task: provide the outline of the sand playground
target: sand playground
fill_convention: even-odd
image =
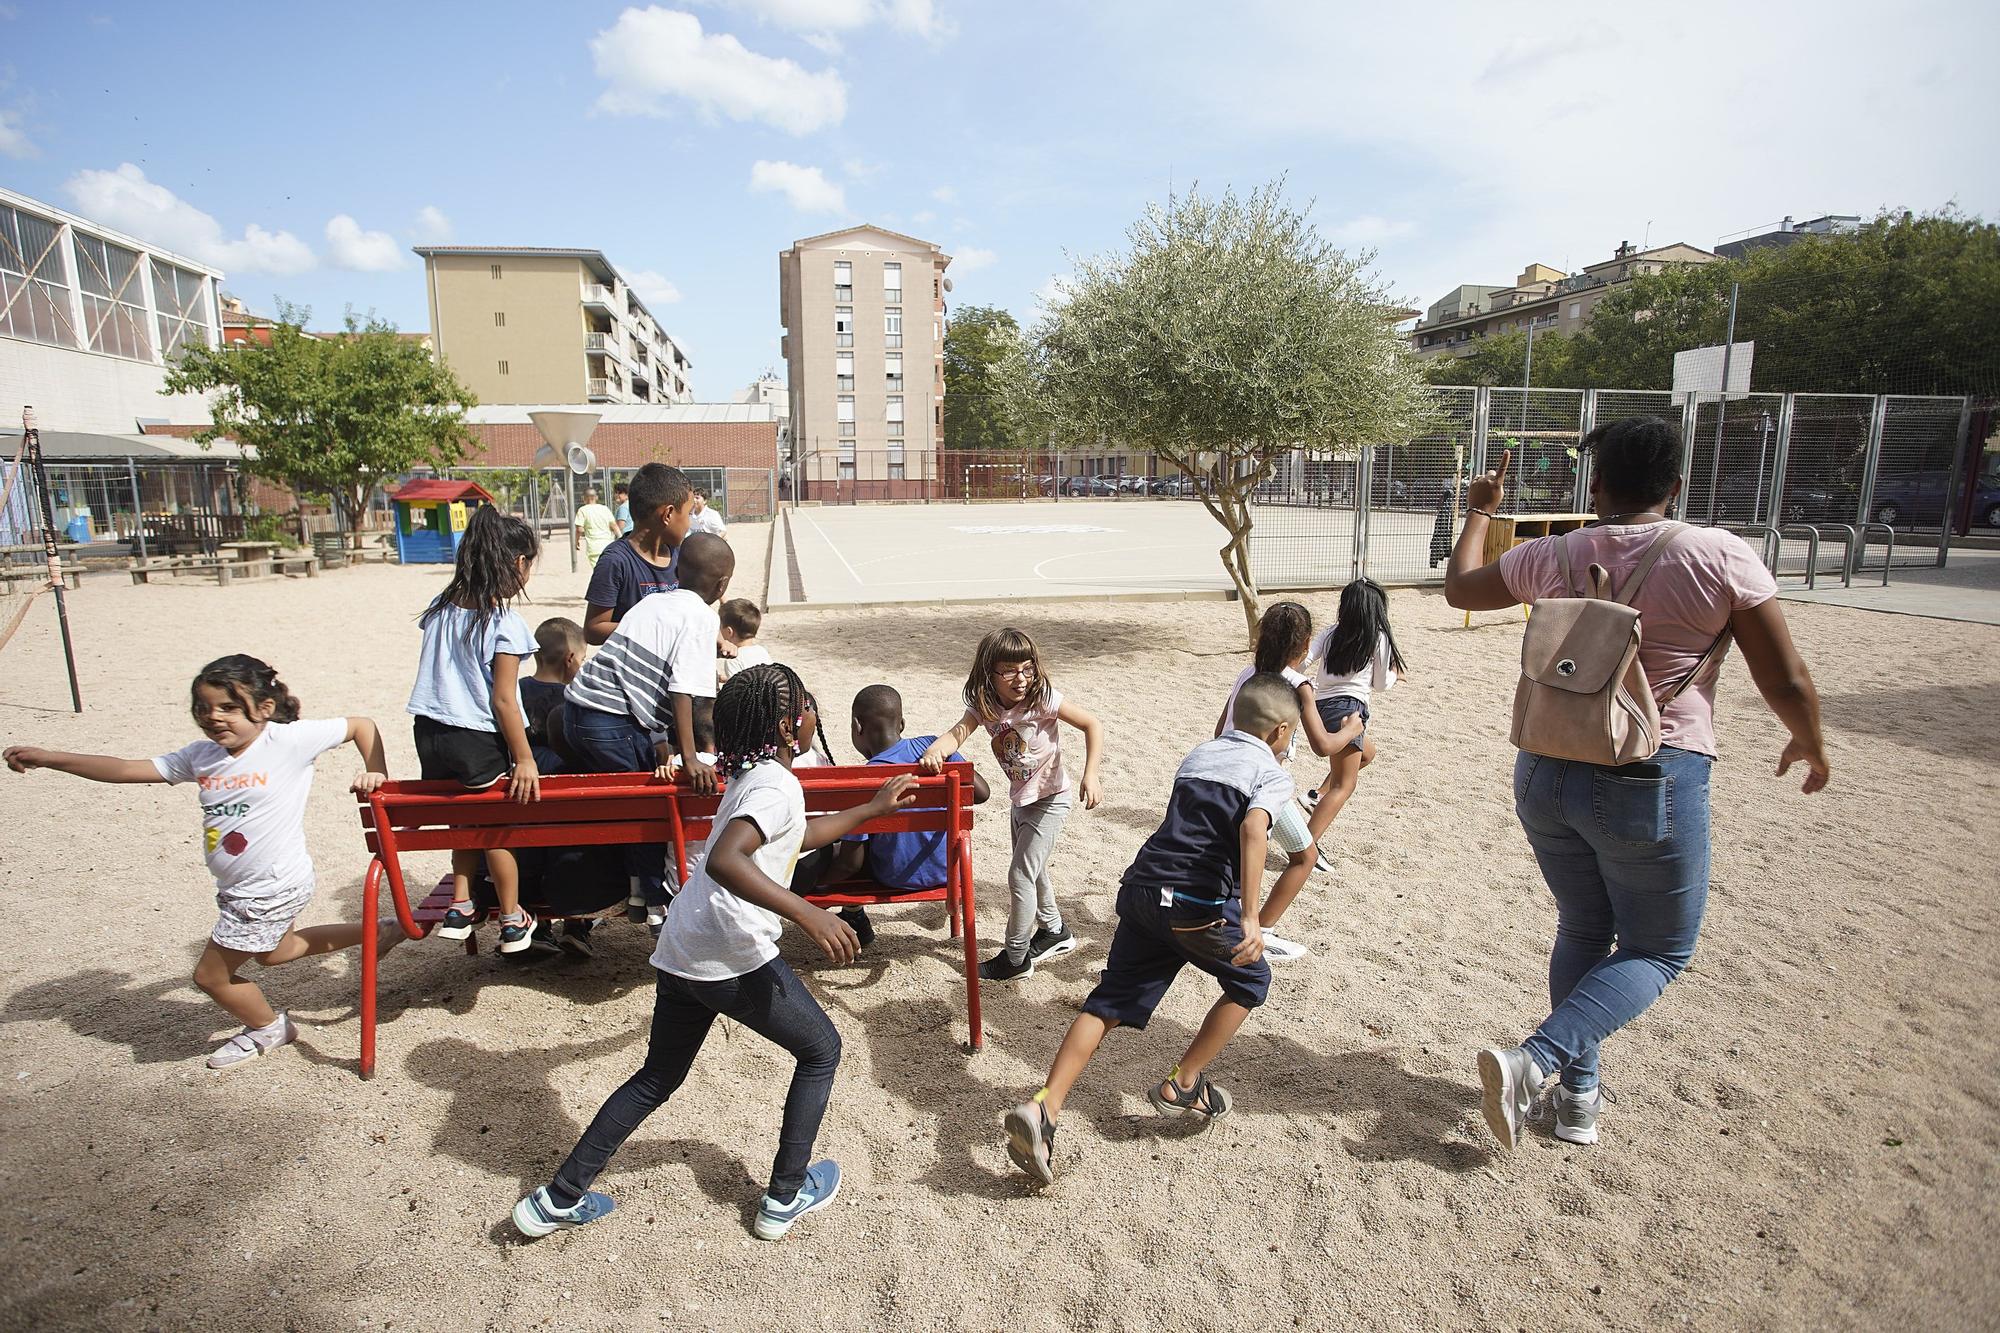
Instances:
[[[9,1198],[0,1328],[765,1329],[1992,1328],[2000,1297],[2000,898],[1994,888],[2000,629],[1806,604],[1786,612],[1823,695],[1835,781],[1811,799],[1769,773],[1783,736],[1732,656],[1721,688],[1712,899],[1700,954],[1658,1005],[1606,1048],[1603,1142],[1572,1148],[1540,1129],[1504,1154],[1480,1122],[1474,1049],[1519,1039],[1542,1016],[1553,907],[1512,815],[1507,717],[1521,633],[1518,614],[1482,613],[1468,631],[1436,592],[1394,592],[1391,609],[1413,676],[1374,708],[1380,756],[1328,839],[1339,873],[1314,879],[1285,924],[1315,955],[1278,971],[1271,998],[1212,1069],[1238,1109],[1202,1135],[1154,1117],[1144,1099],[1213,997],[1210,983],[1188,972],[1147,1032],[1111,1035],[1064,1115],[1055,1186],[1038,1194],[1007,1164],[997,1118],[1034,1087],[1103,959],[1117,880],[1245,658],[1240,608],[1221,601],[787,610],[766,620],[768,644],[815,689],[843,756],[849,698],[877,680],[903,691],[914,730],[948,726],[976,638],[1010,620],[1037,636],[1059,686],[1106,722],[1105,804],[1073,817],[1054,854],[1057,888],[1083,947],[1016,986],[987,986],[987,1049],[967,1055],[961,974],[937,905],[877,910],[879,941],[852,966],[825,967],[795,934],[784,951],[839,1026],[846,1050],[819,1148],[846,1170],[842,1198],[775,1246],[749,1238],[790,1064],[776,1048],[722,1023],[678,1096],[641,1129],[598,1183],[620,1206],[602,1225],[525,1244],[505,1221],[517,1196],[546,1179],[601,1100],[640,1063],[652,997],[643,927],[605,922],[595,958],[468,956],[444,941],[410,943],[384,959],[379,1076],[359,1080],[356,954],[271,972],[267,989],[307,1030],[298,1045],[221,1075],[201,1061],[234,1024],[187,979],[214,912],[188,791],[0,773],[0,909],[12,924],[0,984],[0,1159]],[[70,597],[87,711],[71,715],[49,613],[0,655],[0,741],[146,757],[193,740],[185,692],[196,667],[226,651],[275,663],[311,715],[367,714],[384,725],[394,775],[415,775],[405,703],[417,655],[416,613],[443,582],[443,567],[364,566],[305,579],[139,588],[99,575]],[[306,824],[321,887],[306,924],[354,917],[366,864],[344,752],[322,758]],[[973,840],[982,945],[991,950],[1005,916],[1006,818],[983,810]],[[552,549],[524,615],[579,614],[583,582]],[[737,592],[762,591],[767,529],[742,525]]]

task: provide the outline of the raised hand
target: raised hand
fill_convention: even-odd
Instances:
[[[1506,477],[1511,465],[1511,450],[1504,450],[1498,471],[1490,471],[1472,479],[1467,490],[1468,509],[1496,510],[1504,497],[1504,486]]]

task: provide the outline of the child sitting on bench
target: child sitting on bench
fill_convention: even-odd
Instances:
[[[947,835],[942,831],[850,835],[841,842],[830,869],[820,876],[820,883],[835,882],[864,874],[887,889],[929,890],[947,882]],[[904,737],[904,706],[899,692],[884,683],[862,688],[851,704],[851,741],[869,764],[916,764],[936,736]],[[855,905],[839,913],[856,932],[863,947],[872,942],[875,933],[864,908]],[[984,804],[991,794],[985,778],[974,771],[973,803]],[[953,752],[946,762],[963,762],[963,755]]]

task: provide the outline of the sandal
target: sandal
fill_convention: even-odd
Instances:
[[[1008,1138],[1008,1155],[1015,1165],[1042,1185],[1052,1184],[1053,1178],[1053,1143],[1056,1127],[1048,1115],[1044,1104],[1038,1099],[1011,1109],[1002,1119]]]
[[[1160,1115],[1195,1114],[1211,1121],[1229,1112],[1233,1100],[1225,1089],[1212,1083],[1205,1074],[1198,1077],[1192,1088],[1183,1089],[1177,1082],[1178,1068],[1160,1083],[1149,1087],[1146,1097]]]

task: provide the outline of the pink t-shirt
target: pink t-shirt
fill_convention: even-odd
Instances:
[[[1051,686],[1043,702],[1026,701],[1012,709],[984,721],[983,726],[992,737],[992,752],[1010,781],[1010,803],[1017,807],[1031,804],[1066,790],[1068,782],[1061,760],[1057,715],[1063,699],[1059,692]]]
[[[1743,538],[1716,527],[1688,527],[1670,541],[1634,601],[1640,616],[1641,645],[1639,659],[1657,698],[1664,698],[1700,660],[1736,610],[1757,606],[1776,595],[1775,580]],[[1610,577],[1609,590],[1615,594],[1658,534],[1657,524],[1592,526],[1560,537],[1537,538],[1510,549],[1498,563],[1507,592],[1525,604],[1545,596],[1576,596],[1587,591],[1589,565],[1603,565]],[[1719,662],[1663,709],[1662,743],[1711,756],[1716,753],[1712,711]],[[1565,592],[1554,542],[1566,540],[1575,589]]]

